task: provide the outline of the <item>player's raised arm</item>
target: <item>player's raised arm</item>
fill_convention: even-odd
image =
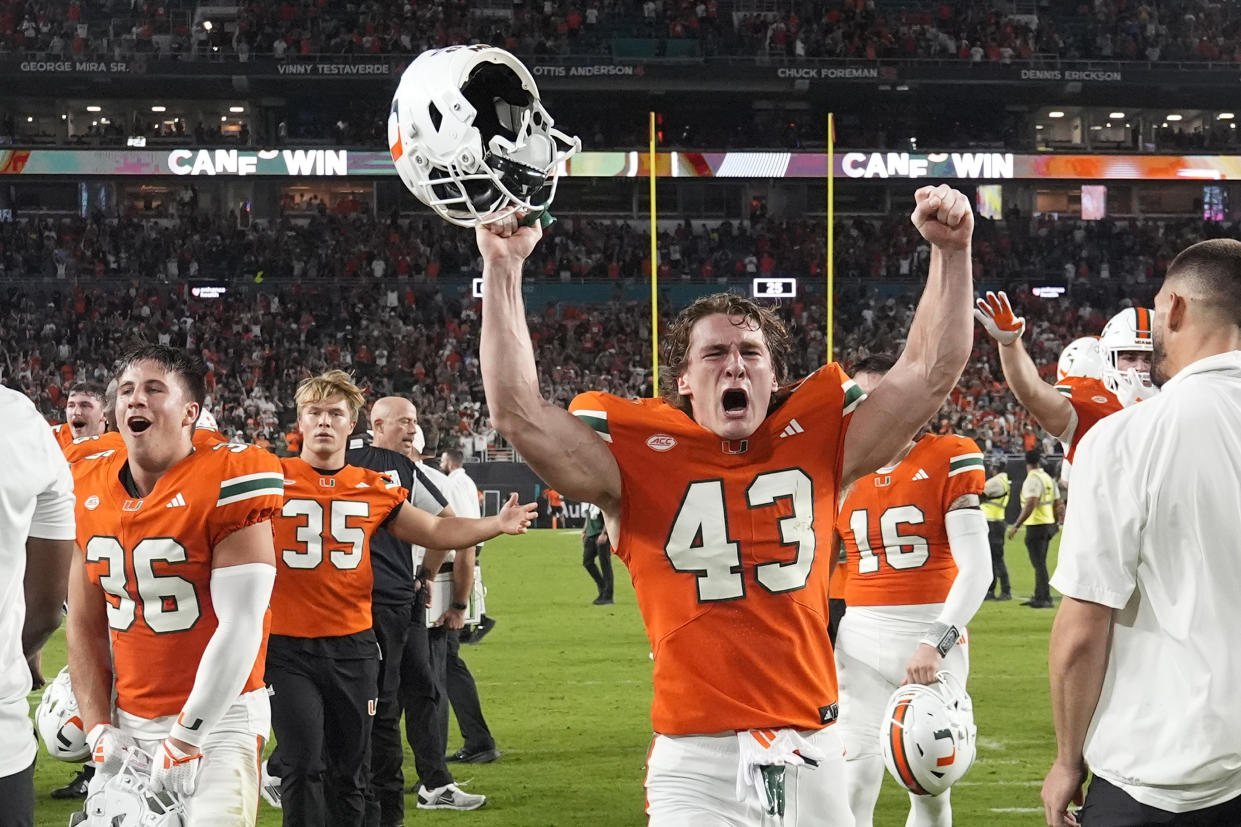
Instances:
[[[478,519],[434,516],[407,503],[402,503],[396,516],[386,526],[392,535],[403,541],[436,549],[452,548],[457,549],[469,548],[504,533],[509,534],[523,534],[537,515],[536,503],[518,504],[518,495],[513,493],[496,516]]]
[[[1006,381],[1018,402],[1029,411],[1043,428],[1053,435],[1061,435],[1068,429],[1075,413],[1069,399],[1042,379],[1035,364],[1024,347],[1022,337],[1025,327],[1024,318],[1016,316],[1005,293],[990,293],[978,300],[974,315],[990,336],[998,342],[1001,366]]]
[[[958,380],[967,362],[972,344],[972,301],[973,297],[971,247],[973,217],[967,196],[945,185],[920,188],[915,194],[916,205],[910,219],[932,247],[928,278],[908,335],[905,351],[871,394],[859,406],[845,438],[842,485],[846,485],[890,461],[936,412]]]
[[[515,217],[476,229],[476,237],[483,260],[483,311],[480,358],[486,398],[494,426],[515,448],[544,481],[570,498],[596,503],[606,512],[615,513],[619,506],[621,489],[620,471],[611,453],[595,432],[567,411],[546,401],[542,396],[521,293],[521,268],[542,234],[540,226],[518,227]]]

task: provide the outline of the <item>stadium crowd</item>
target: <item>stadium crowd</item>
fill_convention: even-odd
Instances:
[[[3,381],[33,397],[50,420],[60,416],[66,387],[75,379],[102,379],[135,336],[201,351],[210,364],[211,406],[223,428],[239,439],[281,445],[292,424],[291,394],[301,378],[337,365],[353,372],[373,394],[409,394],[418,406],[432,446],[461,448],[475,457],[503,444],[487,420],[478,365],[478,307],[457,276],[479,272],[471,235],[445,224],[421,219],[376,222],[359,213],[342,216],[328,210],[307,220],[238,228],[230,218],[193,213],[163,226],[135,220],[0,223],[0,272],[8,277],[1,345]],[[1175,250],[1199,238],[1241,233],[1235,226],[1188,220],[1079,222],[1013,215],[1003,225],[980,220],[975,242],[975,274],[980,284],[1008,288],[1031,324],[1027,346],[1050,380],[1061,346],[1080,335],[1098,332],[1110,314],[1131,301],[1147,302]],[[745,283],[752,275],[797,275],[811,292],[781,308],[799,343],[792,374],[808,373],[825,360],[825,326],[820,284],[824,241],[808,222],[759,220],[751,224],[684,222],[661,233],[660,272],[665,282]],[[874,351],[899,349],[929,252],[906,221],[850,217],[837,230],[838,293],[837,359],[850,364]],[[540,365],[556,366],[543,376],[547,396],[564,405],[582,388],[604,388],[627,397],[649,393],[650,305],[624,301],[618,289],[612,301],[591,305],[557,303],[528,307]],[[571,218],[555,223],[530,263],[536,282],[616,282],[649,272],[648,239],[640,225]],[[990,450],[1008,453],[1040,438],[1003,385],[996,352],[981,338],[970,367],[936,427],[975,435]],[[230,274],[236,287],[221,299],[202,300],[187,293],[186,278]],[[1029,290],[1042,279],[1064,283],[1069,293],[1061,300],[1036,299]]]

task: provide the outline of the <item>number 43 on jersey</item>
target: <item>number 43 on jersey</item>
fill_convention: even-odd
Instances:
[[[679,507],[665,546],[665,553],[675,570],[697,575],[698,599],[703,602],[733,600],[746,596],[741,543],[730,537],[723,479],[690,482]],[[792,514],[774,519],[781,544],[796,547],[793,561],[760,563],[754,566],[754,579],[773,594],[804,589],[809,577],[815,554],[813,481],[802,469],[792,468],[758,474],[745,489],[746,503],[750,510],[770,507],[782,500],[790,501]],[[750,514],[736,515],[737,520],[750,520]]]

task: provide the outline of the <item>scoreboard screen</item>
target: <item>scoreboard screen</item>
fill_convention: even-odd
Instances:
[[[794,298],[797,294],[797,280],[793,278],[775,278],[759,277],[752,280],[752,298]]]

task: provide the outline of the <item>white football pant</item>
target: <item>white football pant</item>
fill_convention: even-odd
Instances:
[[[646,779],[648,823],[651,827],[850,827],[854,824],[845,798],[843,753],[836,725],[802,735],[828,757],[818,767],[788,766],[785,772],[786,807],[783,819],[767,815],[758,790],[748,786],[745,800],[737,800],[736,784],[740,754],[737,737],[733,733],[717,736],[655,736],[648,758]]]

